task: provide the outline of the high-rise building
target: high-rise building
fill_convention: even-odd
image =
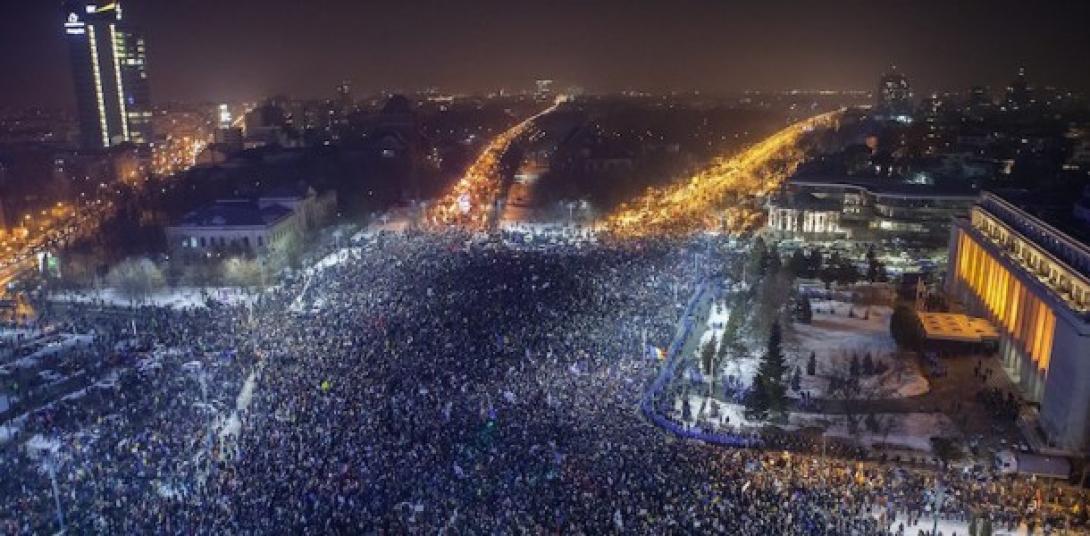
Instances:
[[[539,79],[535,81],[535,95],[539,98],[548,98],[552,93],[552,89],[554,81],[550,79]]]
[[[1024,68],[1019,68],[1017,76],[1006,89],[1006,94],[1004,104],[1007,111],[1021,111],[1030,107],[1033,103],[1032,94],[1026,79]]]
[[[351,82],[348,80],[344,80],[336,87],[338,106],[346,113],[352,111],[355,105],[351,91]]]
[[[895,119],[905,121],[910,120],[913,111],[911,86],[907,77],[896,71],[896,67],[891,67],[891,70],[880,78],[876,105],[877,114],[885,118]]]
[[[981,86],[973,86],[969,92],[966,104],[965,111],[971,118],[979,120],[991,113],[994,104],[988,88]]]
[[[141,144],[151,142],[151,111],[146,69],[145,41],[138,31],[123,21],[121,3],[98,0],[68,0],[65,4],[64,30],[69,44],[82,146],[86,149],[103,148],[126,142]]]

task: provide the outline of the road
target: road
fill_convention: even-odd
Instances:
[[[502,174],[502,159],[512,144],[530,129],[536,120],[558,109],[568,99],[561,95],[551,106],[513,126],[491,140],[453,188],[428,208],[428,222],[443,226],[460,226],[470,230],[483,231],[491,228],[495,221],[496,202],[502,194],[504,187],[504,178]]]
[[[774,191],[805,156],[797,145],[803,135],[815,129],[829,126],[837,120],[841,112],[837,111],[815,116],[793,124],[781,130],[735,155],[716,158],[709,166],[687,180],[662,189],[656,189],[634,201],[621,206],[618,211],[606,220],[604,229],[620,236],[675,235],[725,226],[730,231],[742,231],[751,229],[760,222],[760,208],[744,201],[750,198],[765,196]]]
[[[39,227],[39,231],[33,234],[0,257],[0,288],[4,287],[21,275],[38,267],[37,254],[45,252],[50,252],[69,243],[75,239],[95,231],[114,206],[112,202],[104,202],[99,200],[81,206],[66,216],[50,220],[44,227]]]

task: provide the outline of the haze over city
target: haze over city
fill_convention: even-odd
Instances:
[[[0,534],[726,534],[734,536],[1034,536],[1090,534],[1090,280],[1090,5],[1085,2],[761,2],[663,1],[447,2],[47,0],[12,4],[0,16],[0,437]]]
[[[750,89],[871,89],[874,72],[894,64],[913,74],[918,88],[925,91],[962,89],[974,84],[1005,85],[1011,71],[1024,64],[1042,84],[1086,89],[1090,80],[1083,51],[1090,49],[1090,8],[1083,2],[968,1],[964,2],[722,2],[683,0],[675,2],[574,1],[538,2],[482,0],[455,4],[434,1],[382,2],[209,1],[189,0],[182,2],[133,2],[125,9],[149,31],[154,52],[148,63],[162,100],[250,100],[273,92],[316,98],[341,79],[352,79],[363,91],[438,89],[476,93],[527,88],[532,78],[549,78],[595,91],[740,91]],[[0,23],[0,69],[9,75],[0,80],[0,94],[8,104],[71,106],[65,47],[55,36],[58,13],[54,2],[26,2],[6,11]]]

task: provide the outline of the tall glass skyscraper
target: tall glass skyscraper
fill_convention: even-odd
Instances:
[[[145,41],[135,28],[123,22],[121,3],[95,0],[69,0],[64,4],[65,14],[64,30],[69,44],[82,144],[85,149],[105,148],[124,142],[143,144],[151,141],[151,112],[146,69]]]

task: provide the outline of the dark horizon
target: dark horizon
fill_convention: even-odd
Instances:
[[[435,0],[403,3],[347,2],[302,3],[288,0],[150,2],[124,1],[125,18],[143,29],[147,38],[152,98],[156,102],[250,100],[281,93],[302,97],[330,97],[340,79],[351,79],[355,95],[436,87],[446,92],[484,93],[500,89],[527,90],[537,78],[555,79],[559,89],[576,84],[594,93],[630,89],[660,92],[697,90],[715,93],[797,89],[873,90],[880,74],[893,64],[911,79],[916,95],[986,84],[997,94],[1023,65],[1032,85],[1090,90],[1090,76],[1085,51],[1090,49],[1090,3],[961,2],[922,2],[882,4],[847,2],[795,5],[785,2],[733,5],[693,0],[670,2],[504,2],[485,0],[455,7]],[[60,1],[25,2],[6,10],[0,25],[0,101],[5,105],[74,108],[71,69],[63,33]]]

